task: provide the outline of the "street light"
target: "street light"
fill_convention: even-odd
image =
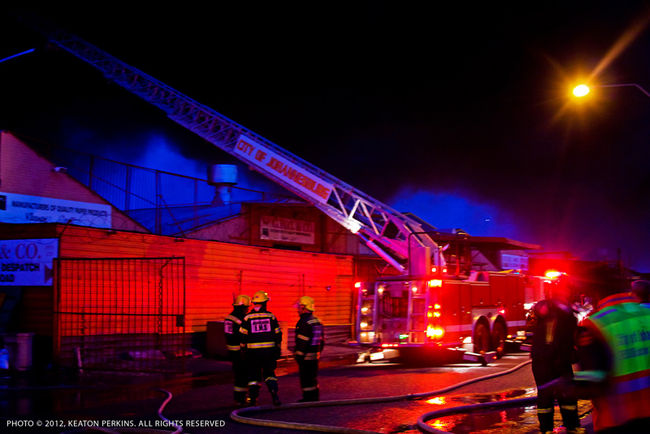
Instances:
[[[594,88],[620,87],[632,87],[636,88],[642,92],[645,96],[650,97],[650,93],[637,83],[616,83],[612,84],[603,84],[593,85]],[[590,87],[585,84],[579,84],[573,88],[573,96],[580,98],[586,96],[590,91]]]
[[[590,91],[590,87],[584,84],[581,84],[573,88],[573,95],[578,98],[586,96]]]

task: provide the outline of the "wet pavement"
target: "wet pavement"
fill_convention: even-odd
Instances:
[[[431,420],[427,424],[439,430],[462,434],[479,432],[486,433],[508,432],[513,433],[538,433],[539,429],[535,405],[507,408],[499,410],[474,412],[467,414],[458,414]],[[471,394],[451,397],[447,399],[451,407],[498,401],[535,396],[535,390],[531,388],[526,390],[511,390],[496,394]],[[578,404],[578,413],[582,420],[582,425],[589,432],[593,432],[590,415],[591,407],[590,402],[580,400]],[[562,423],[559,408],[556,407],[554,412],[556,429],[558,433],[563,431],[560,427]]]
[[[534,397],[536,390],[532,387],[522,389],[512,388],[499,391],[500,385],[511,386],[529,375],[523,371],[516,380],[492,379],[479,385],[470,385],[459,389],[458,393],[451,393],[422,399],[362,405],[313,408],[308,412],[297,409],[274,409],[269,411],[246,413],[247,417],[259,418],[273,421],[342,426],[352,429],[383,433],[418,433],[417,421],[420,416],[431,411],[497,401]],[[443,417],[429,421],[427,424],[437,429],[457,433],[494,433],[498,432],[519,433],[539,433],[535,404],[529,406],[508,408],[501,410],[474,412]],[[589,434],[593,432],[590,415],[591,405],[586,401],[579,401],[579,413],[582,417],[582,425]],[[559,409],[556,408],[556,426],[560,427],[561,423]],[[471,389],[492,390],[488,393],[472,393]],[[561,428],[556,428],[558,433],[563,432]],[[477,371],[474,367],[467,369]]]
[[[170,376],[160,374],[106,373],[39,372],[17,373],[0,378],[0,423],[4,432],[140,432],[172,432],[174,428],[162,420],[157,413],[168,392],[173,396],[163,411],[164,417],[182,422],[185,432],[200,433],[217,432],[258,433],[298,432],[280,428],[245,425],[230,420],[229,415],[233,409],[230,364],[223,360],[196,358],[187,361],[187,374]],[[457,393],[425,399],[358,406],[322,407],[299,411],[284,408],[251,416],[270,419],[334,425],[385,433],[418,433],[415,423],[420,415],[438,408],[453,407],[475,403],[531,396],[535,393],[534,387],[520,387],[531,382],[524,372],[524,379],[511,379],[459,389]],[[358,348],[343,346],[326,348],[321,364],[321,382],[324,400],[352,398],[436,390],[439,381],[452,384],[472,376],[476,377],[521,362],[525,357],[510,361],[506,358],[490,367],[483,368],[461,365],[445,368],[405,369],[401,366],[354,366]],[[538,432],[535,407],[450,416],[430,421],[429,425],[452,432],[491,432],[502,431],[518,433]],[[291,360],[280,361],[276,374],[280,377],[281,395],[284,402],[295,402],[300,396],[295,363]],[[359,388],[337,388],[337,382],[347,382],[351,379],[358,382]],[[260,405],[268,404],[268,395],[261,392]],[[581,413],[587,412],[590,404],[581,402]],[[582,425],[591,433],[588,415]],[[98,427],[84,428],[83,423],[98,423]],[[425,385],[419,378],[431,379]],[[391,388],[384,387],[390,377]],[[35,426],[40,421],[44,426]]]

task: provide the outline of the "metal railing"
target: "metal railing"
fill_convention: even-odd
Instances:
[[[241,204],[247,202],[298,202],[294,195],[260,191],[231,185],[231,201],[227,203],[218,202],[218,196],[214,185],[209,184],[207,180],[124,163],[66,148],[49,149],[50,157],[66,169],[69,174],[117,208],[155,234],[183,236],[192,231],[236,214],[240,212]]]

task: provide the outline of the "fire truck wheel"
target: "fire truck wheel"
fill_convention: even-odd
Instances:
[[[506,328],[502,322],[496,322],[493,327],[492,336],[492,346],[496,352],[496,356],[499,360],[503,356],[505,352],[505,348]]]
[[[489,351],[490,347],[490,334],[488,326],[484,322],[480,321],[475,328],[474,332],[473,345],[473,352],[476,353],[483,354]]]

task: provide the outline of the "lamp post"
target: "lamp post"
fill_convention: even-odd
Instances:
[[[640,85],[636,83],[616,83],[612,84],[603,84],[593,85],[592,87],[596,88],[619,87],[633,87],[637,89],[642,92],[645,96],[650,97],[650,93]],[[573,88],[572,92],[574,96],[580,98],[585,96],[589,94],[590,90],[589,86],[585,84],[579,84]]]
[[[636,83],[612,83],[608,84],[596,84],[592,86],[595,88],[608,88],[631,87],[635,88],[644,94],[645,96],[650,98],[650,93],[645,88],[640,85]],[[577,98],[581,98],[587,96],[590,92],[590,87],[586,84],[582,83],[574,87],[572,91],[573,95]],[[623,262],[621,256],[621,250],[619,247],[617,250],[617,258],[616,262],[618,268],[619,276],[624,276],[624,271]]]

